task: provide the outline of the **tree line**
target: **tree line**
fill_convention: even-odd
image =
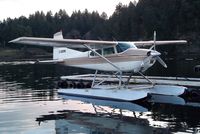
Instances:
[[[158,40],[169,39],[185,39],[197,45],[199,44],[200,40],[200,0],[139,0],[138,3],[134,2],[130,2],[127,6],[120,3],[117,5],[114,12],[109,18],[106,13],[99,14],[97,11],[89,12],[86,8],[84,12],[79,11],[75,11],[69,16],[65,10],[60,10],[54,14],[50,11],[45,14],[44,12],[38,11],[28,17],[21,16],[21,17],[13,19],[7,18],[6,20],[0,21],[0,44],[4,44],[11,40],[21,36],[48,37],[52,37],[54,33],[55,33],[61,30],[63,31],[64,38],[90,39],[107,40],[125,40],[129,41],[140,40],[149,40],[153,38],[153,31],[156,30],[158,34],[157,35]]]

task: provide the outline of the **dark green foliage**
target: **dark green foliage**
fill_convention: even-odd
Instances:
[[[141,0],[137,3],[130,2],[129,5],[123,5],[120,3],[116,6],[116,10],[110,18],[107,18],[107,14],[103,13],[101,15],[97,12],[90,13],[87,9],[83,12],[79,11],[74,11],[70,17],[65,10],[61,10],[53,15],[51,11],[47,12],[47,14],[38,11],[31,15],[27,18],[22,16],[22,17],[15,19],[11,19],[9,18],[0,23],[0,44],[2,44],[20,36],[52,37],[54,33],[55,33],[61,30],[63,31],[64,38],[94,39],[111,40],[148,40],[152,39],[153,31],[156,30],[158,34],[157,37],[159,40],[166,39],[185,39],[196,43],[194,44],[199,44],[200,24],[200,0]]]

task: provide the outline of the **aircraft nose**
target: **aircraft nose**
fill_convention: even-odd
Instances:
[[[160,52],[153,50],[151,52],[152,57],[153,56],[160,56],[162,54]]]

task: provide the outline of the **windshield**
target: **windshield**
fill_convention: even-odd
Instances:
[[[136,47],[133,43],[129,42],[119,42],[116,47],[116,49],[118,53],[123,52],[128,49],[131,48],[136,48]]]

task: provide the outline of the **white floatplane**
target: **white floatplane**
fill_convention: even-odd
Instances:
[[[156,41],[156,34],[154,31],[154,40],[150,41],[107,41],[91,40],[69,39],[64,39],[62,33],[62,32],[55,33],[53,38],[46,38],[24,37],[20,37],[9,42],[29,45],[46,46],[53,46],[53,60],[39,61],[41,63],[61,63],[67,66],[83,68],[96,70],[92,84],[91,88],[86,90],[82,90],[70,89],[67,90],[61,89],[57,92],[64,94],[79,96],[91,97],[107,99],[122,100],[130,101],[131,100],[135,100],[146,97],[148,93],[155,92],[159,92],[159,94],[170,95],[179,95],[183,93],[185,89],[184,87],[170,87],[172,90],[162,93],[163,90],[157,90],[157,88],[164,88],[161,86],[155,86],[154,83],[145,76],[143,74],[147,69],[154,65],[157,60],[163,67],[167,68],[167,66],[163,60],[159,56],[162,54],[155,50],[155,45],[176,44],[185,44],[188,42],[184,40],[158,41]],[[107,80],[103,80],[99,82],[95,81],[98,74],[98,71],[104,71],[111,72],[119,79],[119,83],[116,89],[121,89],[119,90],[113,90],[114,86],[106,86],[101,84]],[[144,90],[133,90],[133,86],[128,88],[129,81],[134,73],[138,73],[143,77],[149,82],[151,86],[145,86]],[[129,77],[126,81],[122,80],[122,76],[124,72],[131,72]],[[149,49],[138,48],[138,47],[151,46]],[[83,48],[87,48],[88,51],[78,51]]]

